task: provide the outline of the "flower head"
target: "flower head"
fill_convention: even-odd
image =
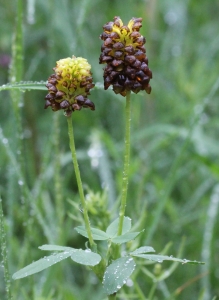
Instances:
[[[142,26],[142,18],[132,18],[126,27],[120,18],[121,17],[115,17],[113,22],[106,23],[103,27],[104,31],[100,37],[104,42],[101,48],[101,53],[99,61],[102,64],[106,63],[107,65],[104,70],[104,85],[105,91],[111,84],[116,94],[120,93],[122,96],[126,96],[127,91],[132,91],[137,94],[141,90],[145,90],[148,94],[152,91],[149,82],[152,77],[152,73],[148,66],[148,60],[146,56],[146,50],[144,46],[146,39],[138,32]]]
[[[56,62],[56,67],[54,68],[55,74],[53,74],[48,78],[48,82],[46,86],[48,88],[49,92],[45,98],[46,102],[45,104],[45,108],[51,106],[52,110],[55,111],[62,109],[65,110],[67,115],[71,114],[74,110],[79,110],[83,107],[87,107],[92,110],[96,109],[94,103],[90,101],[86,96],[90,94],[89,90],[95,86],[92,82],[92,75],[90,71],[91,67],[87,60],[83,58],[79,57],[72,56],[72,58],[68,58],[62,59]]]

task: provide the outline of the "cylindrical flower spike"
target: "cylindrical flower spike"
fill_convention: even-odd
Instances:
[[[104,70],[104,85],[105,91],[111,84],[116,94],[121,94],[122,96],[126,96],[127,91],[132,91],[137,94],[141,90],[145,90],[149,95],[151,91],[151,87],[149,82],[152,77],[152,73],[148,66],[148,60],[146,56],[146,50],[144,46],[146,39],[138,32],[142,26],[142,18],[132,18],[129,22],[127,26],[124,26],[120,17],[115,17],[113,22],[106,23],[103,27],[104,31],[100,37],[104,42],[101,48],[101,54],[99,59],[99,63],[102,64],[106,63],[107,65]]]
[[[46,102],[44,108],[51,106],[52,110],[55,111],[62,109],[66,112],[66,115],[70,115],[74,110],[79,110],[83,107],[88,108],[95,111],[95,104],[86,97],[90,94],[90,89],[94,87],[94,83],[92,81],[92,74],[90,71],[91,67],[87,60],[81,57],[72,56],[72,58],[68,58],[62,59],[56,62],[56,67],[54,68],[55,74],[53,74],[48,78],[48,82],[46,86],[48,88],[49,92],[45,98]]]

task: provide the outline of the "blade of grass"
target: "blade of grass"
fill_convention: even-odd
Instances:
[[[210,274],[209,269],[210,271],[212,257],[211,254],[211,250],[214,231],[214,226],[216,222],[219,208],[219,185],[216,185],[214,189],[213,193],[211,197],[207,213],[207,218],[204,231],[203,237],[202,254],[202,258],[201,258],[205,263],[206,264],[201,267],[203,273],[207,273],[207,275],[202,278],[202,286],[203,286],[205,290],[203,300],[205,300],[210,299],[211,295],[211,291]]]
[[[2,200],[0,197],[0,236],[1,254],[3,259],[4,275],[5,285],[5,289],[7,297],[8,300],[11,300],[12,298],[11,280],[10,279],[11,277],[9,272],[8,261],[7,249],[6,238],[6,233],[4,223],[4,218],[2,204]]]

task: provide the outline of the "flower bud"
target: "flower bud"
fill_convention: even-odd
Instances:
[[[95,110],[95,105],[87,97],[90,93],[90,89],[94,88],[94,85],[90,70],[91,68],[90,64],[84,58],[72,56],[72,58],[68,58],[62,59],[56,62],[56,67],[54,68],[55,74],[53,74],[48,78],[48,82],[46,86],[49,92],[45,98],[46,102],[44,108],[51,106],[52,110],[55,111],[63,109],[68,117],[74,110],[81,110],[82,107],[89,108],[92,110]]]

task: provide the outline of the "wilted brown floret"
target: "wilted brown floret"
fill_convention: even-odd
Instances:
[[[132,18],[129,22],[127,26],[124,26],[120,17],[115,17],[113,22],[109,22],[103,26],[104,31],[99,37],[104,41],[101,47],[101,54],[99,60],[99,64],[108,64],[104,69],[104,85],[105,91],[112,84],[114,92],[126,96],[127,91],[132,91],[137,94],[141,90],[145,90],[148,94],[152,91],[149,82],[152,77],[152,73],[148,66],[148,60],[146,56],[146,50],[144,44],[146,43],[146,39],[138,32],[142,26],[142,18]]]

